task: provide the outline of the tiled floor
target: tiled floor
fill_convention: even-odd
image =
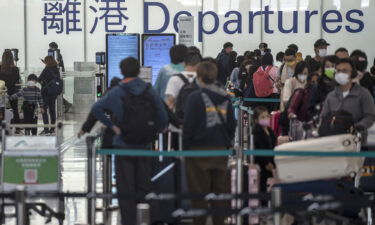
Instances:
[[[61,145],[62,173],[62,178],[63,184],[62,188],[64,192],[83,192],[87,190],[87,162],[86,145],[84,139],[78,139],[76,135],[87,115],[83,114],[69,114],[65,117],[63,131],[63,140]],[[87,208],[86,199],[66,199],[65,206],[66,219],[63,225],[87,224],[87,214],[86,210]],[[45,224],[45,219],[40,216],[33,214],[31,217],[31,225],[40,225]],[[57,202],[53,200],[39,200],[44,202],[56,209]],[[7,219],[5,224],[10,225],[16,224],[15,219]],[[117,213],[113,213],[113,224],[115,225],[117,220],[116,217]],[[101,181],[101,171],[98,170],[97,176],[99,181]],[[53,219],[50,225],[58,225],[58,221]],[[99,212],[97,215],[97,221],[101,223],[101,216]],[[13,210],[9,208],[6,212],[12,212]],[[100,188],[101,184],[97,186]]]

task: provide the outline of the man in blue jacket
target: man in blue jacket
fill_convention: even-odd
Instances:
[[[152,96],[154,105],[155,115],[155,127],[159,132],[166,128],[168,124],[167,114],[160,98],[157,93],[138,77],[140,70],[140,66],[138,60],[130,57],[122,61],[120,65],[124,78],[120,84],[109,92],[93,106],[91,113],[96,118],[108,127],[112,129],[115,134],[113,141],[114,148],[129,149],[151,149],[151,143],[139,144],[130,144],[125,142],[121,132],[127,124],[123,124],[126,116],[133,116],[125,113],[124,109],[128,95],[137,96],[143,95],[147,88],[147,96]],[[150,158],[116,156],[115,160],[116,180],[117,188],[119,195],[144,194],[148,193],[152,191],[151,176],[151,163]],[[122,225],[132,225],[136,224],[136,207],[137,201],[130,199],[121,199],[120,197],[119,202],[121,213]],[[104,112],[112,112],[112,118],[115,118],[116,122],[112,121]]]

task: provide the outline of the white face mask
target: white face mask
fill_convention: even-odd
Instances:
[[[299,73],[298,78],[301,82],[305,82],[307,79],[307,75],[301,74],[300,75]]]
[[[28,81],[27,84],[27,86],[35,86],[37,84],[33,81]]]
[[[336,81],[339,85],[344,86],[342,85],[347,85],[350,81],[349,74],[343,73],[339,72],[341,73],[336,73],[335,78]]]
[[[327,49],[319,49],[319,56],[321,57],[325,57],[327,54]]]

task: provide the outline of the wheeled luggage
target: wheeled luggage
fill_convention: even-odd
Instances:
[[[271,128],[274,132],[277,138],[278,137],[281,135],[281,128],[279,123],[281,115],[281,112],[279,111],[273,111],[271,114]]]
[[[281,183],[290,183],[310,181],[318,180],[322,179],[339,178],[347,176],[352,176],[359,172],[363,165],[364,158],[342,157],[306,157],[284,156],[276,156],[275,161],[278,174]],[[289,151],[307,151],[330,152],[355,152],[360,150],[360,141],[358,137],[350,134],[344,134],[346,135],[341,135],[305,140],[284,144],[276,147],[274,152]]]

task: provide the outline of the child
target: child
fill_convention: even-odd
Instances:
[[[32,74],[28,76],[27,83],[27,87],[26,87],[22,89],[17,93],[9,97],[10,100],[13,100],[22,97],[24,98],[23,107],[22,105],[23,110],[24,118],[23,124],[37,124],[38,120],[38,117],[36,113],[35,114],[38,103],[41,110],[42,114],[44,110],[43,107],[43,103],[41,95],[41,91],[40,88],[36,87],[37,80],[37,76],[34,74]],[[25,131],[25,135],[30,135],[30,132],[33,136],[37,134],[37,128],[26,128]]]
[[[274,133],[270,127],[270,115],[267,109],[263,106],[259,106],[254,109],[254,120],[255,124],[253,132],[254,140],[254,149],[263,149],[268,150],[268,149],[272,150],[276,145],[277,141],[276,137]],[[255,157],[255,161],[259,166],[261,170],[260,177],[260,188],[261,192],[267,192],[267,179],[273,177],[272,171],[275,167],[273,157]]]

